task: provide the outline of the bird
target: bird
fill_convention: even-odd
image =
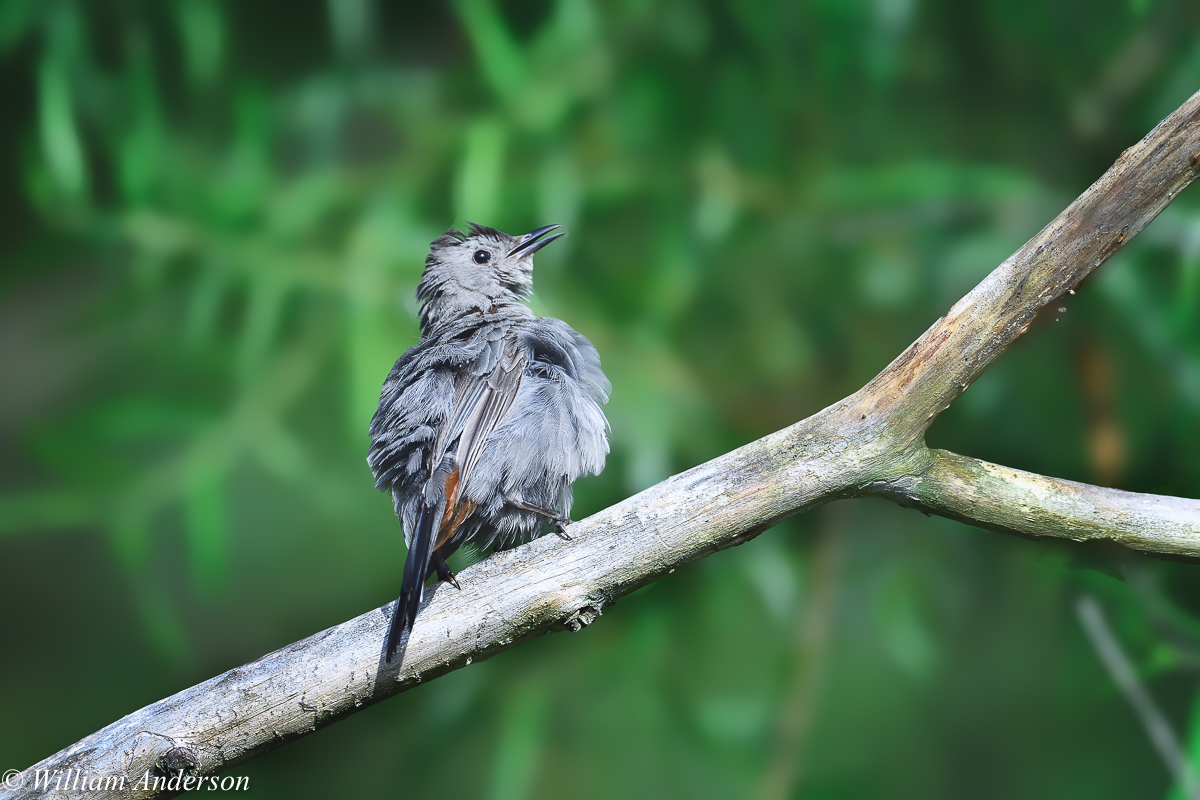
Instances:
[[[399,595],[390,622],[384,655],[388,664],[413,627],[430,575],[461,589],[445,560],[465,543],[483,551],[521,544],[552,529],[568,541],[574,481],[584,474],[600,474],[609,450],[609,424],[602,409],[612,391],[593,343],[559,319],[535,316],[526,303],[532,292],[533,256],[562,235],[561,225],[545,225],[518,237],[470,222],[465,233],[453,228],[432,241],[417,292],[420,341],[400,355],[382,385],[378,407],[371,421],[368,460],[378,490],[389,492],[408,547]]]

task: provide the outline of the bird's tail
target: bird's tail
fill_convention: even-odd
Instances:
[[[425,581],[430,573],[439,523],[445,513],[447,501],[445,488],[448,475],[456,469],[456,463],[452,455],[446,455],[426,484],[415,530],[410,542],[403,572],[402,588],[391,619],[386,646],[386,661],[390,662],[404,635],[411,631],[422,599]]]

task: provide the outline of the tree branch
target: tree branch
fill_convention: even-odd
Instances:
[[[1036,535],[1111,539],[1149,552],[1200,554],[1200,502],[1102,489],[1036,476],[925,448],[923,434],[937,415],[1029,326],[1037,311],[1073,287],[1139,231],[1194,178],[1200,158],[1200,92],[1122,155],[1099,181],[958,303],[862,390],[802,422],[678,475],[572,526],[570,543],[549,536],[492,557],[459,573],[463,591],[436,588],[420,613],[400,663],[389,668],[381,660],[390,603],[135,712],[22,773],[18,789],[0,788],[0,797],[35,797],[54,789],[54,771],[80,770],[83,776],[126,776],[125,790],[88,790],[87,797],[152,797],[171,789],[151,786],[154,774],[189,766],[202,777],[228,768],[417,684],[552,630],[578,630],[596,619],[608,603],[692,560],[746,541],[782,519],[836,498],[874,494],[977,525]]]
[[[880,494],[901,503],[981,527],[1029,536],[1055,536],[1077,540],[1108,539],[1141,551],[1200,557],[1200,501],[1108,489],[1017,470],[939,450],[930,450],[930,461],[921,473],[889,484]]]
[[[856,395],[864,413],[883,413],[908,436],[919,437],[938,414],[963,392],[999,354],[1028,329],[1038,311],[1079,285],[1086,276],[1137,234],[1196,177],[1200,161],[1200,96],[1198,92],[1151,131],[1143,140],[1123,152],[1111,168],[1048,225],[997,268]]]

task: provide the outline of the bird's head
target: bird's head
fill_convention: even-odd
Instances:
[[[467,313],[486,312],[499,306],[514,303],[529,296],[532,290],[533,254],[566,232],[549,234],[562,226],[549,225],[520,236],[513,236],[494,229],[468,222],[468,234],[452,228],[432,242],[422,278],[417,289],[417,298],[421,303],[420,318],[423,335],[441,322]]]

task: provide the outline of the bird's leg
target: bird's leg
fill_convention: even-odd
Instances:
[[[461,586],[453,572],[449,568],[444,559],[439,556],[435,556],[434,561],[434,567],[439,580],[449,583],[457,589],[461,590]]]
[[[566,531],[567,526],[573,524],[573,520],[568,516],[527,503],[522,500],[515,500],[511,498],[507,498],[508,503],[520,509],[532,512],[548,518],[554,523],[556,534],[561,538],[568,541],[573,539]]]

